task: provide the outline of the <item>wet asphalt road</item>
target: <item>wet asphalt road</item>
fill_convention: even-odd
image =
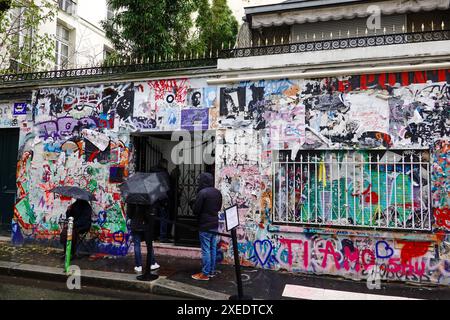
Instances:
[[[0,300],[173,300],[174,298],[170,297],[123,290],[99,288],[90,286],[82,286],[80,290],[69,290],[64,283],[38,280],[34,279],[9,276],[0,275]]]

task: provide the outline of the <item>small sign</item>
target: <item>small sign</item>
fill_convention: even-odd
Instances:
[[[227,231],[230,231],[239,226],[239,221],[238,206],[236,205],[233,206],[227,209],[225,209],[225,215],[226,227]]]
[[[26,115],[27,113],[27,104],[25,103],[14,103],[13,115],[17,116],[18,115]]]

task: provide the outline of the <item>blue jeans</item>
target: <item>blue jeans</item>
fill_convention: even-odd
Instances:
[[[141,244],[142,234],[138,232],[132,232],[133,243],[134,245],[135,264],[136,268],[142,266],[142,261]],[[150,258],[151,260],[151,265],[155,264],[156,263],[154,254],[154,250],[152,250]]]
[[[202,273],[205,275],[210,275],[214,273],[216,266],[217,244],[217,237],[215,234],[211,234],[206,232],[200,232],[199,234],[201,246],[202,258]],[[210,231],[216,231],[215,229]]]

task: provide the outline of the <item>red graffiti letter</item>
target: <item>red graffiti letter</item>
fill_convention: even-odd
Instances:
[[[325,249],[319,249],[320,252],[324,253],[324,259],[323,257],[322,267],[325,268],[327,264],[328,255],[330,254],[333,256],[335,263],[336,269],[340,270],[339,259],[339,254],[335,252],[335,250],[331,241],[328,241],[327,240]]]
[[[345,257],[344,262],[344,266],[345,270],[349,270],[350,269],[350,265],[349,261],[354,262],[355,262],[355,271],[359,272],[358,271],[360,270],[359,255],[359,251],[356,247],[355,250],[352,252],[351,252],[349,247],[345,246],[347,247],[344,247],[344,253]]]
[[[371,266],[375,265],[375,257],[374,253],[370,250],[369,249],[365,249],[362,251],[361,258],[364,270],[368,270]],[[369,262],[367,262],[366,257],[368,254],[370,257],[370,258]]]

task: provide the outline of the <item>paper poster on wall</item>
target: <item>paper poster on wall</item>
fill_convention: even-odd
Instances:
[[[209,109],[185,109],[181,111],[181,129],[186,130],[192,131],[197,130],[208,130],[209,122]]]

